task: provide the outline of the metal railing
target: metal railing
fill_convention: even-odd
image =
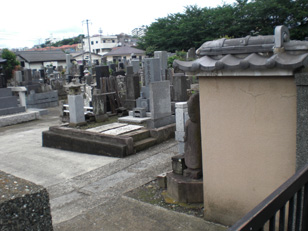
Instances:
[[[308,231],[308,165],[306,165],[278,188],[274,192],[258,205],[227,230],[232,231],[260,231],[264,230],[275,231],[273,230],[282,231],[286,230],[291,231]]]

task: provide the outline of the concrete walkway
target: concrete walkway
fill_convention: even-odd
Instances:
[[[225,227],[215,225],[200,218],[172,211],[156,206],[141,202],[123,195],[125,193],[155,179],[158,174],[171,170],[171,157],[178,153],[175,140],[170,140],[141,152],[122,159],[77,153],[42,147],[41,133],[50,126],[60,124],[58,108],[51,108],[48,115],[44,116],[39,120],[17,125],[0,128],[0,160],[0,170],[45,186],[49,191],[54,230],[85,230],[89,231],[100,230],[108,231],[119,230],[132,230],[136,231],[157,230],[225,230]]]

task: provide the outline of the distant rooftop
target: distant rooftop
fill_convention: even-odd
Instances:
[[[65,61],[66,59],[66,53],[65,53],[62,51],[20,51],[15,53],[17,55],[24,59],[28,62],[32,62],[53,61]]]
[[[116,47],[111,50],[113,51],[111,51],[104,55],[104,56],[108,56],[113,55],[113,56],[120,55],[129,55],[133,53],[136,54],[145,54],[145,52],[146,51],[142,50],[128,46],[124,46],[122,47]]]

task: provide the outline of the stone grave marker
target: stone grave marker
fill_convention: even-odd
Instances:
[[[170,86],[170,82],[168,81],[159,81],[157,82],[152,82],[150,85],[150,102],[151,120],[147,120],[147,126],[151,128],[156,128],[171,124],[175,122],[175,118],[172,114],[171,109]]]
[[[135,74],[139,72],[140,68],[140,61],[138,59],[134,59],[131,61],[131,65],[133,66],[133,71]]]
[[[160,62],[161,74],[162,80],[166,80],[166,71],[168,66],[167,61],[168,63],[168,56],[167,51],[155,51],[154,53],[154,57],[157,58],[159,58]]]
[[[101,89],[102,85],[101,87],[101,78],[105,77],[109,77],[110,75],[109,71],[109,67],[107,66],[97,66],[95,67],[96,77],[96,83],[97,83],[96,87],[97,89]]]
[[[185,73],[175,73],[173,77],[173,101],[177,102],[181,102],[186,101],[188,100],[187,89],[189,89],[188,87],[188,83],[184,74]]]

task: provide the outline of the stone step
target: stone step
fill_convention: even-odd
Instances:
[[[3,109],[13,107],[18,107],[17,97],[13,96],[7,96],[5,97],[1,97],[0,100],[0,108]]]
[[[154,145],[155,145],[157,140],[154,138],[147,138],[142,140],[141,140],[134,143],[134,147],[137,153],[138,152],[144,150]]]
[[[136,142],[150,137],[150,131],[147,129],[140,129],[142,130],[133,131],[125,134],[125,136],[132,137],[134,142]]]
[[[5,97],[12,96],[12,92],[10,88],[0,88],[0,97]]]
[[[26,111],[25,108],[26,107],[11,107],[2,109],[0,107],[0,116],[9,115],[19,113],[21,113]]]

